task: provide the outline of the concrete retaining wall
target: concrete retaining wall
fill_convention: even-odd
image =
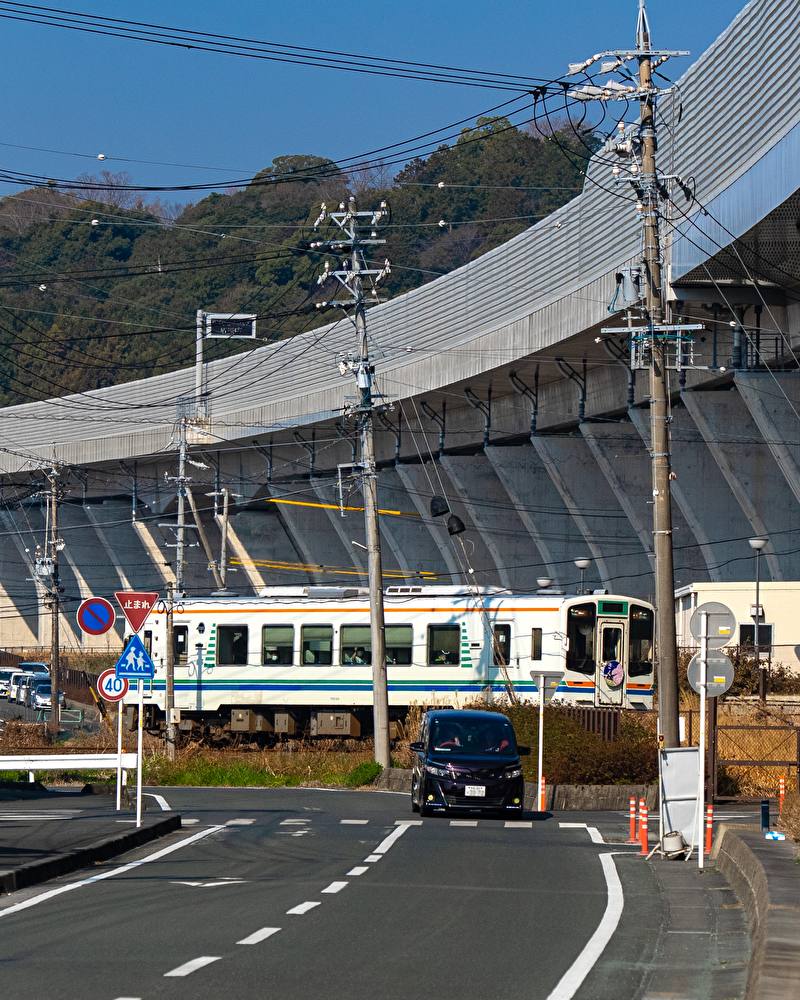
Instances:
[[[800,869],[797,864],[797,848],[791,841],[778,842],[766,840],[758,828],[722,824],[714,842],[712,856],[719,870],[725,875],[747,912],[751,942],[751,955],[745,1000],[795,1000],[800,994]]]
[[[545,806],[546,811],[561,810],[587,811],[628,810],[630,797],[646,798],[648,810],[656,810],[658,800],[658,788],[654,785],[575,786],[571,785],[546,785]],[[374,787],[387,790],[410,793],[412,770],[408,769],[392,768],[379,775]],[[524,808],[528,810],[538,809],[536,783],[525,782]]]

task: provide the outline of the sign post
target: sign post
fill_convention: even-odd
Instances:
[[[116,665],[115,670],[116,678],[135,679],[138,685],[138,730],[137,747],[139,755],[137,765],[137,785],[136,826],[141,827],[142,769],[144,696],[144,679],[153,679],[155,671],[154,665],[141,640],[138,635],[134,635]]]
[[[105,670],[98,678],[97,683],[98,694],[105,700],[117,703],[117,760],[116,810],[120,812],[121,806],[122,765],[121,761],[122,747],[122,728],[121,701],[129,691],[129,684],[126,678],[118,678],[114,669]]]
[[[698,786],[696,810],[697,830],[698,868],[702,870],[704,866],[703,830],[705,790],[706,752],[706,708],[708,692],[708,673],[709,649],[718,649],[727,644],[734,635],[735,619],[729,608],[717,602],[707,602],[696,609],[690,622],[690,629],[694,638],[700,641],[698,690],[700,695],[700,709]],[[723,690],[728,690],[732,677]]]

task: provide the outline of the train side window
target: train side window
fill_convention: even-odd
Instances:
[[[294,627],[290,625],[265,625],[262,629],[262,663],[268,665],[291,665],[294,661]]]
[[[413,629],[411,625],[387,625],[385,630],[386,640],[386,659],[388,665],[410,665],[413,661]]]
[[[570,607],[568,612],[567,629],[568,648],[566,657],[568,669],[588,675],[593,675],[595,671],[595,645],[594,640],[596,609],[594,604],[587,603]]]
[[[460,664],[460,626],[456,624],[428,625],[428,664]]]
[[[501,624],[494,627],[493,631],[492,660],[493,664],[503,666],[508,666],[510,659],[510,652],[511,626],[506,624]]]
[[[632,604],[630,608],[629,659],[628,673],[630,677],[645,676],[653,673],[653,634],[654,628],[653,613],[650,609]]]
[[[183,625],[174,626],[173,635],[173,643],[174,661],[175,665],[185,665],[188,661],[188,627]]]
[[[217,626],[217,663],[229,665],[243,665],[248,663],[248,627],[239,625]]]
[[[369,625],[347,625],[341,627],[341,663],[347,665],[354,665],[371,664],[371,629]]]
[[[541,661],[542,657],[542,646],[543,628],[532,628],[531,633],[531,659],[534,661]]]
[[[152,640],[153,632],[147,630],[144,633],[143,644],[148,655],[152,656]]]
[[[308,625],[302,627],[301,654],[301,659],[304,664],[319,664],[330,665],[333,660],[333,627],[329,625]]]

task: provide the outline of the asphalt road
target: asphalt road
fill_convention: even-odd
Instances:
[[[492,998],[546,1000],[603,922],[610,895],[599,855],[621,850],[611,862],[624,890],[624,908],[616,932],[576,996],[602,1000],[634,996],[650,961],[664,914],[653,872],[624,846],[596,843],[586,827],[560,827],[558,819],[523,818],[522,826],[484,818],[458,827],[440,816],[421,821],[411,813],[407,796],[389,793],[288,789],[169,789],[159,790],[183,818],[186,829],[116,861],[0,900],[0,973],[4,995],[25,999],[56,995],[60,1000],[117,1000],[121,998],[240,998],[267,995],[296,1000],[319,994],[331,1000],[359,997],[393,1000]]]

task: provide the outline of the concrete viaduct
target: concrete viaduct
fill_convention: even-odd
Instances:
[[[533,590],[542,576],[567,589],[579,581],[574,558],[591,556],[586,585],[647,597],[652,594],[652,523],[647,372],[630,369],[622,317],[609,314],[619,268],[639,260],[641,235],[631,189],[614,181],[608,153],[591,160],[583,192],[560,210],[494,252],[368,313],[380,390],[392,406],[381,415],[377,437],[381,508],[384,554],[387,584],[408,585],[429,578]],[[775,581],[800,579],[800,307],[800,104],[782,69],[800,62],[794,0],[754,0],[680,79],[679,96],[661,104],[659,166],[694,187],[697,201],[686,200],[678,187],[664,225],[666,269],[673,321],[701,322],[691,367],[671,374],[676,588],[692,582],[753,579],[749,535],[767,534],[763,575]],[[37,543],[43,540],[43,510],[35,497],[17,502],[57,458],[66,492],[59,513],[65,546],[59,558],[66,599],[62,631],[67,647],[81,644],[73,613],[79,598],[128,588],[162,590],[174,577],[175,492],[177,416],[186,407],[196,415],[194,369],[114,387],[5,409],[0,420],[4,544],[0,550],[2,646],[36,645],[50,640],[33,569]],[[274,584],[366,583],[361,511],[338,512],[338,467],[354,461],[353,429],[341,416],[351,380],[339,377],[336,362],[355,347],[352,329],[342,322],[205,367],[203,415],[190,425],[192,487],[213,549],[219,549],[220,529],[209,493],[226,486],[231,492],[229,588],[243,595]],[[442,493],[466,525],[462,547],[428,511],[431,496]],[[202,548],[188,549],[187,590],[197,594],[215,590]],[[361,506],[344,469],[345,506]],[[619,336],[600,334],[606,326],[619,326]]]

